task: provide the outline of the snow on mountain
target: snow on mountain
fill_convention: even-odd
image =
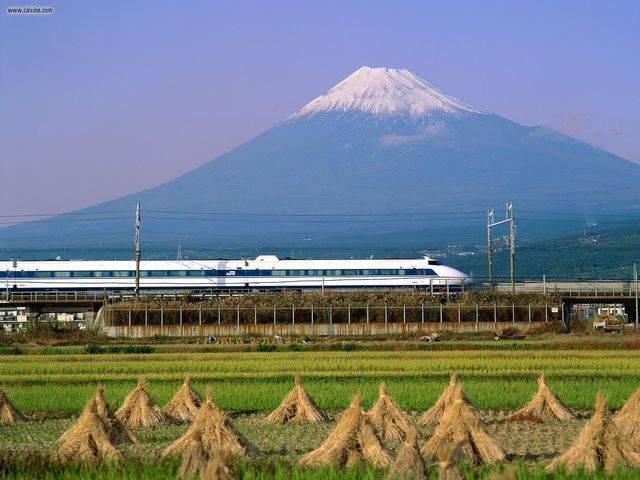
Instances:
[[[446,94],[420,77],[405,69],[375,68],[364,66],[354,72],[323,95],[316,98],[290,117],[292,119],[323,112],[336,111],[340,112],[351,111],[370,113],[376,116],[405,115],[416,117],[426,116],[435,112],[444,112],[449,114],[482,113],[453,97]]]

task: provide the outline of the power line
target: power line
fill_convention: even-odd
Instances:
[[[283,213],[261,212],[214,212],[190,211],[146,210],[150,213],[173,214],[196,215],[227,216],[255,216],[278,217],[371,217],[402,216],[446,215],[475,215],[483,212],[479,210],[475,211],[452,211],[444,212],[438,211],[430,212],[426,211],[420,212],[386,212],[364,213],[355,212],[333,213]]]
[[[112,211],[102,211],[80,212],[69,212],[57,213],[25,214],[8,214],[0,215],[0,218],[17,218],[40,217],[67,216],[76,215],[89,215],[112,214],[116,214],[130,213],[130,210],[116,210]]]
[[[418,220],[409,218],[387,219],[373,219],[367,220],[359,219],[355,220],[339,219],[276,219],[233,219],[227,218],[219,219],[203,218],[150,216],[145,216],[150,219],[161,220],[192,221],[211,222],[254,223],[310,223],[314,224],[331,223],[385,223],[408,222],[415,222]],[[444,218],[420,219],[421,222],[430,221],[464,220],[461,218],[452,217],[454,218]]]
[[[101,218],[87,218],[71,219],[67,218],[63,219],[40,220],[10,221],[0,221],[0,224],[14,225],[23,224],[29,224],[52,223],[60,223],[83,222],[99,221],[122,220],[126,219],[130,220],[130,217],[105,217]]]

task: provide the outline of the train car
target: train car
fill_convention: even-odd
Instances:
[[[379,259],[311,260],[281,259],[272,255],[262,255],[254,259],[238,260],[179,260],[173,261],[143,260],[140,264],[140,289],[200,290],[219,289],[318,289],[391,288],[395,287],[460,288],[468,279],[467,275],[426,256],[418,259]],[[52,261],[24,261],[0,262],[0,285],[12,291],[65,290],[130,290],[135,287],[136,271],[135,261],[96,261],[56,260]]]

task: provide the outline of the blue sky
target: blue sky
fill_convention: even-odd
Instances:
[[[9,16],[5,9],[21,2],[4,2],[0,18],[0,214],[45,213],[74,209],[154,186],[213,158],[274,125],[363,65],[407,68],[451,94],[476,107],[528,125],[547,125],[640,163],[640,1],[446,1],[322,1],[217,1],[165,2],[156,0],[123,2],[46,2],[56,10],[51,16]]]

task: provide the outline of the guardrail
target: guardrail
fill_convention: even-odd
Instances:
[[[543,293],[559,295],[559,296],[573,298],[606,298],[610,297],[631,298],[638,296],[638,285],[631,281],[623,281],[617,280],[605,281],[599,280],[597,281],[580,281],[546,282],[534,281],[520,282],[515,284],[515,291],[518,293]],[[498,291],[511,291],[511,285],[502,283],[495,286]]]
[[[634,282],[626,280],[596,280],[592,281],[527,281],[515,283],[515,293],[540,293],[553,294],[568,298],[634,298],[638,296],[638,286]],[[132,300],[136,298],[133,290],[48,290],[46,291],[0,291],[0,302],[27,303],[56,303],[71,302],[114,303],[127,300]],[[141,290],[139,297],[143,299],[175,299],[188,297],[193,300],[207,300],[227,296],[239,295],[256,292],[278,294],[283,290],[236,289],[178,289],[174,290]],[[431,296],[447,296],[466,291],[481,291],[489,289],[488,283],[468,283],[459,290],[450,289],[447,282],[438,289],[433,285],[421,289],[424,293]],[[497,283],[492,287],[498,291],[505,292],[511,291],[511,285],[507,283]],[[371,288],[378,291],[391,289],[379,288]]]
[[[53,303],[74,302],[84,302],[89,301],[97,303],[106,301],[113,297],[113,292],[107,292],[73,291],[62,291],[43,291],[11,292],[0,295],[0,301],[20,303],[30,303],[49,302]]]

